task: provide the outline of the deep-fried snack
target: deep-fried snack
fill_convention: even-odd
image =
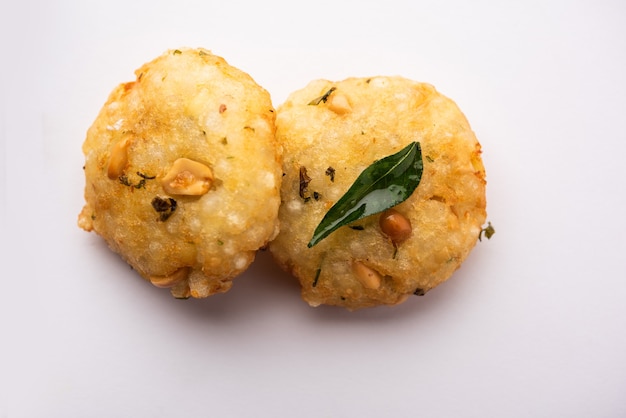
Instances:
[[[338,82],[319,80],[292,94],[277,111],[277,139],[283,150],[282,204],[279,213],[281,232],[268,248],[281,266],[300,280],[303,298],[313,307],[322,304],[339,305],[352,310],[384,304],[392,305],[404,302],[411,294],[422,295],[450,277],[468,255],[477,240],[486,216],[485,172],[481,158],[481,148],[466,119],[454,102],[440,94],[430,85],[398,77],[375,77],[371,78],[352,78]],[[394,154],[413,142],[421,145],[423,172],[420,183],[408,199],[392,208],[341,227],[310,248],[309,243],[317,226],[328,211],[344,194],[363,170],[385,157]]]
[[[85,190],[86,204],[79,216],[79,226],[88,231],[94,230],[142,276],[157,286],[170,288],[173,295],[178,298],[203,297],[230,289],[233,278],[245,270],[254,259],[256,252],[278,233],[277,213],[280,202],[279,193],[281,178],[280,153],[275,142],[275,114],[269,94],[247,74],[231,66],[223,59],[204,49],[178,49],[169,51],[138,69],[135,81],[121,84],[113,91],[88,132],[84,144],[86,185]]]

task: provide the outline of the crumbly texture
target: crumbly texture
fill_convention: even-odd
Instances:
[[[94,230],[142,276],[158,286],[171,288],[172,295],[179,298],[203,297],[228,290],[234,277],[246,270],[255,257],[255,252],[278,233],[277,213],[280,202],[281,165],[280,152],[275,141],[275,114],[269,94],[247,74],[231,66],[223,59],[204,49],[182,49],[169,51],[138,69],[135,81],[122,84],[115,88],[88,132],[83,147],[85,158],[85,205],[78,219],[79,226],[88,231]]]
[[[374,77],[370,78],[353,78],[338,82],[319,80],[292,94],[277,111],[277,139],[284,151],[282,201],[279,216],[282,230],[269,247],[277,262],[301,281],[303,299],[313,307],[321,304],[338,305],[352,310],[386,304],[393,305],[403,302],[411,295],[422,295],[450,277],[468,255],[476,242],[486,217],[485,175],[480,146],[466,119],[454,102],[436,91],[431,85],[396,77]],[[375,161],[399,151],[414,140],[421,144],[424,168],[420,185],[408,199],[394,208],[411,223],[411,236],[396,246],[381,229],[378,215],[373,215],[339,229],[311,248],[306,247],[315,229],[329,208],[344,194],[361,172]],[[367,278],[355,265],[363,266],[375,279]],[[304,194],[300,171],[303,166],[306,170]]]

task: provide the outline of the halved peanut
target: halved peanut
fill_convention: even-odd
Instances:
[[[173,273],[169,275],[163,276],[151,276],[149,279],[152,284],[157,287],[162,288],[167,288],[171,287],[187,278],[189,274],[189,270],[186,266],[182,268],[180,268]]]
[[[126,138],[113,145],[111,152],[107,169],[107,176],[111,179],[118,179],[123,173],[127,165],[128,161],[128,157],[127,150],[130,143],[129,138]]]
[[[389,237],[393,243],[398,244],[409,238],[412,232],[412,227],[409,219],[394,209],[388,209],[381,214],[379,220],[379,224],[383,233]]]
[[[380,287],[382,278],[378,272],[362,263],[358,261],[352,261],[352,269],[353,273],[359,282],[365,287],[369,289],[377,289]]]
[[[346,96],[338,93],[336,93],[330,96],[328,105],[329,109],[340,115],[350,112],[352,109],[350,104]]]
[[[214,177],[211,169],[207,166],[201,163],[185,158],[179,158],[174,163],[168,172],[161,180],[163,188],[167,193],[177,195],[202,195],[208,192],[213,182]]]

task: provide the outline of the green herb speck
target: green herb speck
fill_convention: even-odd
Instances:
[[[482,236],[484,233],[484,236],[488,239],[490,239],[495,233],[495,227],[494,229],[490,222],[489,221],[487,227],[483,228],[480,232],[478,237],[479,241],[482,241]]]
[[[321,273],[321,268],[319,268],[316,270],[316,274],[314,280],[312,284],[312,287],[316,287]]]
[[[328,91],[321,96],[315,99],[308,103],[308,105],[318,105],[323,102],[325,104],[328,99],[328,98],[336,89],[336,87],[331,87]]]

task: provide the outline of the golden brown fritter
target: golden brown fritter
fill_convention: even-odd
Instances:
[[[449,278],[475,245],[486,216],[485,173],[480,154],[480,146],[466,119],[453,101],[440,94],[430,85],[396,77],[375,77],[371,78],[353,78],[338,82],[319,80],[292,94],[277,111],[277,140],[283,148],[283,181],[281,193],[282,203],[279,213],[281,231],[269,248],[279,264],[300,280],[303,298],[312,306],[326,304],[343,306],[351,310],[379,305],[401,303],[413,294],[421,295]],[[339,229],[311,248],[306,247],[315,229],[329,209],[348,189],[362,171],[376,161],[399,151],[412,142],[420,142],[424,167],[421,182],[413,194],[390,211],[370,216]]]
[[[279,193],[281,178],[280,153],[275,142],[275,115],[269,94],[247,74],[231,66],[223,59],[203,49],[181,49],[169,51],[138,69],[135,81],[121,84],[113,91],[87,134],[84,144],[86,185],[85,190],[86,203],[79,217],[79,226],[88,231],[94,230],[142,276],[158,287],[170,287],[173,295],[180,298],[203,297],[230,289],[233,278],[245,270],[253,260],[256,252],[278,233],[277,213],[280,202]]]

